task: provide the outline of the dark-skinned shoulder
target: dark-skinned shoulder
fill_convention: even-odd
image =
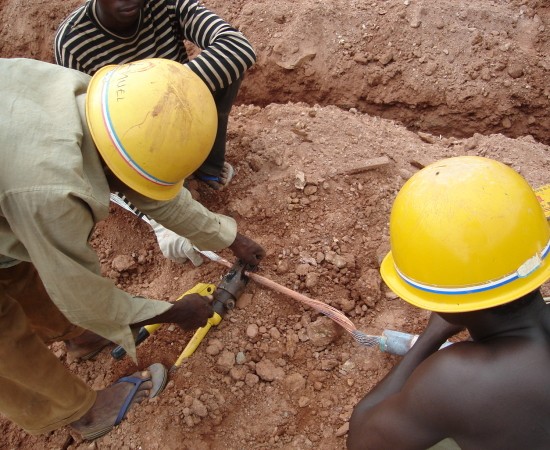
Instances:
[[[522,448],[550,448],[550,388],[545,380],[550,367],[550,360],[545,349],[526,338],[509,337],[483,342],[462,342],[439,351],[428,358],[415,370],[399,394],[405,408],[416,415],[417,426],[426,425],[456,440],[462,449],[475,448],[491,449]],[[540,428],[537,434],[532,432],[536,427]]]

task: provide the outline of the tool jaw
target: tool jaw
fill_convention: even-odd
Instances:
[[[232,267],[223,277],[221,281],[218,285],[214,293],[214,301],[212,305],[216,312],[221,315],[227,311],[233,309],[237,300],[241,296],[249,281],[249,277],[245,275],[245,271],[249,271],[254,269],[238,260]]]

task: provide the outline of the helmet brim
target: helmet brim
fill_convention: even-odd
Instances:
[[[413,286],[404,280],[396,270],[393,256],[391,250],[383,260],[380,270],[382,278],[388,287],[398,296],[409,303],[420,308],[436,312],[449,313],[467,312],[486,309],[514,301],[538,288],[550,278],[550,255],[545,258],[537,269],[524,278],[519,278],[505,285],[479,292],[464,294],[443,294],[430,292]]]

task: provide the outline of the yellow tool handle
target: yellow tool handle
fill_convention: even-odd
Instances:
[[[175,368],[179,367],[185,359],[190,357],[198,347],[212,326],[216,326],[221,322],[222,318],[218,313],[214,312],[213,316],[209,318],[206,325],[197,329],[193,336],[188,343],[174,364]]]
[[[195,293],[203,296],[207,296],[212,294],[216,288],[216,286],[212,284],[203,283],[199,283],[191,289],[186,292],[177,299],[178,300],[182,299],[186,295]],[[142,342],[146,339],[162,325],[160,324],[151,324],[140,328],[136,336],[134,336],[136,345],[140,344]],[[123,357],[126,353],[123,347],[119,345],[112,350],[111,354],[115,359],[119,359]]]
[[[178,298],[177,300],[181,300],[184,296],[195,293],[204,296],[212,295],[216,288],[215,284],[206,283],[199,283],[196,285],[191,289],[187,291]]]

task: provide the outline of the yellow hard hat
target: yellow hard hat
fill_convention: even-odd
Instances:
[[[510,302],[536,289],[550,278],[550,227],[535,194],[526,181],[512,169],[501,163],[487,158],[463,156],[441,160],[424,168],[408,180],[397,195],[390,217],[390,232],[391,250],[381,264],[381,274],[386,284],[399,296],[413,305],[436,312],[463,312],[484,309]]]
[[[217,117],[216,106],[211,93],[203,81],[187,67],[171,60],[152,58],[121,65],[112,65],[101,68],[93,77],[88,88],[86,102],[86,117],[94,141],[103,159],[114,174],[129,187],[147,197],[158,200],[167,200],[176,196],[182,187],[185,178],[191,174],[204,162],[212,147],[217,129]]]

